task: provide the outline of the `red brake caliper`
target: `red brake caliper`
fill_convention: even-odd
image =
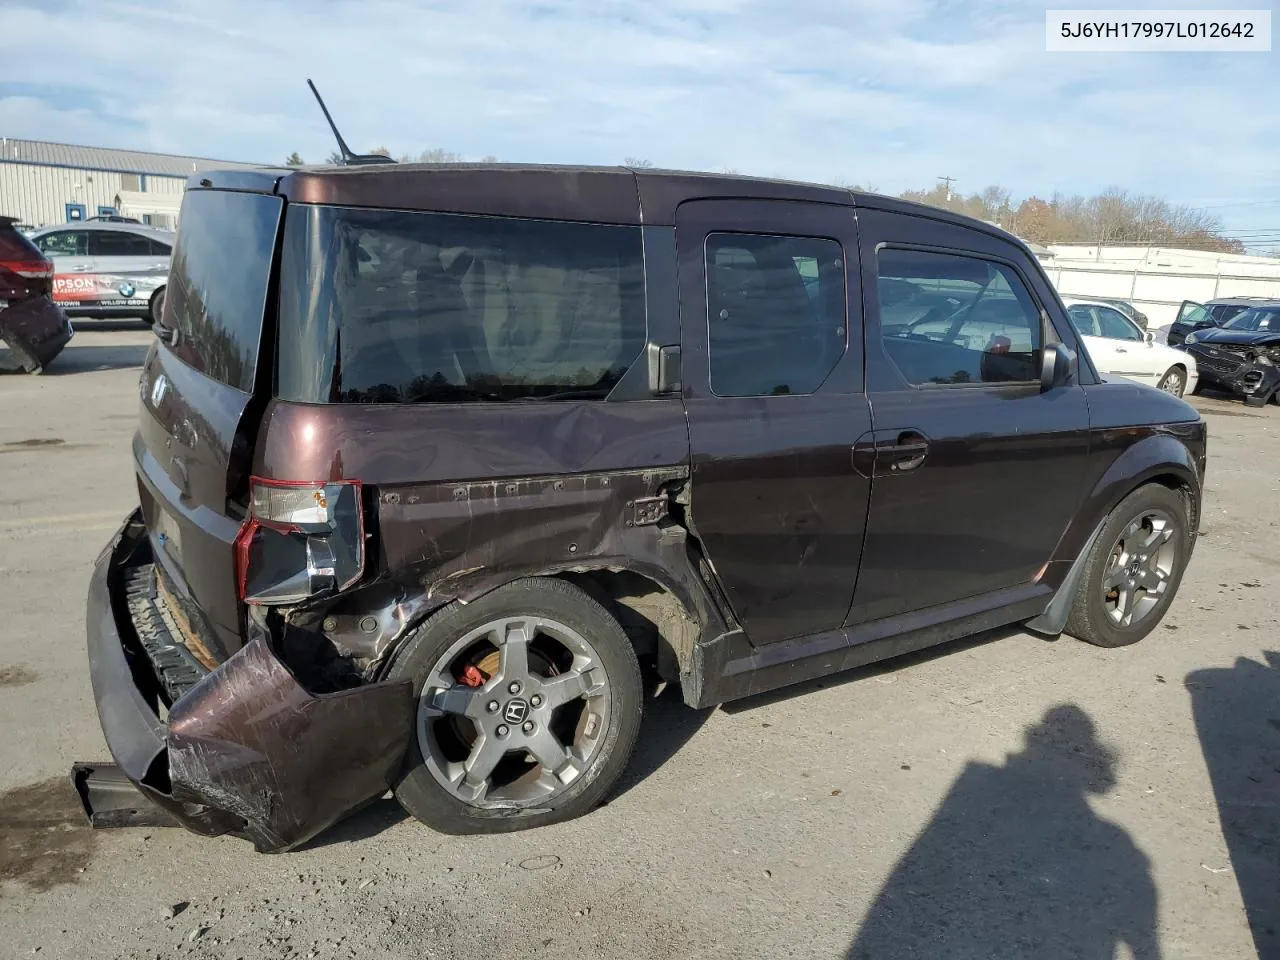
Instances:
[[[474,688],[481,687],[487,682],[488,678],[479,668],[474,665],[467,665],[462,671],[457,680],[463,685]]]

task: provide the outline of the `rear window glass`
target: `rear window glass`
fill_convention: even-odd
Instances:
[[[295,205],[287,215],[281,280],[279,394],[286,399],[313,402],[393,403],[598,398],[606,396],[642,351],[646,328],[640,228],[520,219]]]
[[[245,392],[252,392],[272,261],[282,204],[279,198],[265,195],[191,189],[183,196],[179,232],[173,255],[162,323],[179,331],[174,352],[189,365],[221,383]]]

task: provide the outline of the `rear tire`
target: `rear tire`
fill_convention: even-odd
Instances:
[[[163,308],[166,295],[166,287],[160,287],[153,295],[150,302],[148,315],[144,318],[149,325],[153,326],[160,322],[163,312]]]
[[[1157,385],[1159,389],[1180,398],[1184,395],[1187,381],[1187,373],[1181,365],[1173,365],[1166,373]]]
[[[412,634],[388,671],[388,679],[413,679],[416,720],[395,796],[408,813],[435,830],[451,834],[505,833],[568,820],[589,812],[601,802],[627,766],[639,731],[644,690],[634,648],[616,619],[579,587],[557,579],[531,578],[510,583],[470,603],[450,605],[429,618]]]
[[[1158,625],[1177,592],[1189,555],[1192,542],[1186,504],[1181,494],[1157,484],[1148,484],[1131,493],[1113,511],[1091,549],[1065,628],[1069,635],[1101,647],[1118,647],[1133,644],[1144,638]]]

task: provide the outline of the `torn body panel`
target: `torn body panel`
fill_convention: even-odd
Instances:
[[[298,845],[387,789],[403,757],[412,720],[411,686],[408,682],[375,684],[319,695],[308,693],[272,651],[266,637],[258,636],[175,705],[167,718],[169,769],[175,795],[214,806],[244,820],[244,832],[261,852],[284,850]]]
[[[274,652],[269,636],[257,630],[249,643],[177,698],[163,721],[159,713],[161,683],[131,618],[124,587],[130,571],[152,559],[141,515],[135,511],[97,561],[89,592],[88,641],[94,694],[107,744],[122,773],[150,800],[171,813],[180,824],[203,835],[231,833],[250,838],[260,852],[284,851],[306,841],[357,807],[385,792],[404,755],[411,725],[412,699],[409,683],[377,683],[319,695],[306,689]],[[88,805],[93,796],[86,790],[81,795]]]

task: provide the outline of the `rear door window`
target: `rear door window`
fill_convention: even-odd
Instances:
[[[1138,341],[1144,339],[1141,333],[1120,311],[1104,307],[1098,307],[1095,311],[1101,332],[1103,337],[1119,340],[1132,341]]]
[[[148,239],[141,235],[120,231],[104,231],[89,231],[88,249],[90,256],[101,257],[119,257],[123,256],[144,257],[149,255],[150,247]]]
[[[643,264],[640,228],[493,217],[294,205],[287,215],[281,283],[278,388],[281,398],[312,402],[398,403],[578,399],[604,398],[640,354],[646,335]]]
[[[220,383],[248,393],[253,390],[270,273],[283,201],[274,196],[207,190],[190,190],[183,197],[181,227],[175,246],[162,323],[179,331],[174,352],[186,363]]]
[[[806,394],[815,392],[831,372],[845,350],[844,322],[846,281],[841,244],[830,239],[713,232],[705,241],[709,327],[710,387],[718,397],[737,397]]]

